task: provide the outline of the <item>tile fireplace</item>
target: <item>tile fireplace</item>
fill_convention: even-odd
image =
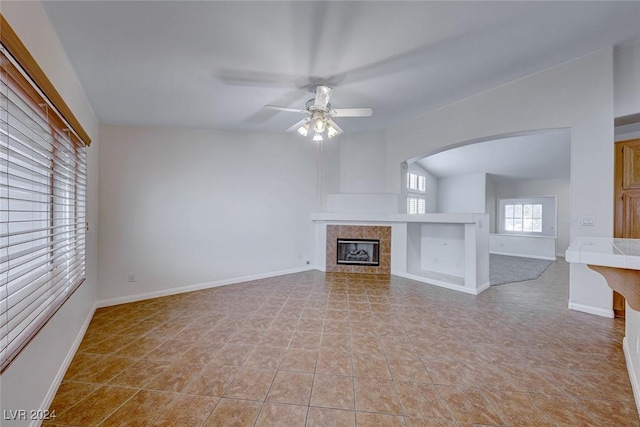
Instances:
[[[326,236],[326,272],[338,272],[372,274],[390,274],[391,240],[391,226],[338,225],[327,225]]]

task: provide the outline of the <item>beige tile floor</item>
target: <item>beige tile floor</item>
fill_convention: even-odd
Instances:
[[[624,321],[607,319],[567,310],[569,265],[559,260],[535,281],[493,287],[476,297],[395,277],[308,272],[105,308],[98,310],[50,408],[58,415],[51,425],[207,426],[460,426],[483,425],[536,426],[640,426],[621,347]]]

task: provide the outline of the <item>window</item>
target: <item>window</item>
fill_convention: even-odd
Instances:
[[[421,214],[425,213],[425,198],[424,193],[427,187],[426,182],[427,181],[426,176],[411,172],[407,172],[407,214]]]
[[[409,172],[407,175],[407,188],[408,192],[407,201],[407,213],[412,214],[424,214],[426,206],[425,199],[426,184],[426,176]]]
[[[407,213],[412,214],[425,214],[425,200],[424,198],[409,196],[407,199]]]
[[[56,107],[61,104],[67,110],[66,104],[55,103],[46,93],[53,87],[38,68],[39,81],[37,85],[28,78],[38,66],[12,32],[14,37],[2,37],[0,49],[0,372],[2,372],[81,284],[85,280],[86,182],[86,157],[84,131],[79,133],[63,113],[59,113]],[[23,70],[13,56],[27,59],[28,65]],[[3,36],[12,31],[2,19]],[[59,94],[53,89],[53,98],[59,99]]]
[[[525,232],[542,233],[542,204],[504,204],[504,223],[505,231],[516,232]]]
[[[425,192],[426,188],[426,178],[425,176],[413,173],[407,173],[407,186],[408,190],[418,191],[421,192]]]

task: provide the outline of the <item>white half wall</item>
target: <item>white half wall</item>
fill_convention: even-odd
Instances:
[[[46,410],[51,402],[93,312],[97,290],[98,253],[97,246],[98,214],[98,122],[78,80],[40,3],[33,1],[23,2],[1,1],[0,11],[56,88],[92,139],[92,145],[87,149],[88,189],[87,207],[89,227],[86,252],[87,277],[84,283],[59,310],[14,361],[0,376],[0,413],[4,414],[11,410]],[[2,427],[13,427],[33,425],[32,420],[1,420]]]
[[[580,236],[611,237],[613,226],[613,48],[607,48],[578,59],[500,86],[388,129],[388,135],[393,135],[393,144],[387,144],[387,183],[386,192],[399,191],[401,162],[422,157],[427,153],[467,141],[520,132],[547,129],[571,129],[570,208],[571,212],[570,241]],[[590,294],[599,284],[597,273],[584,275],[581,281],[571,276],[571,299],[574,304],[591,304]],[[580,226],[580,218],[586,215],[595,217],[595,226],[587,227]],[[609,300],[594,301],[598,309],[611,309]]]
[[[101,126],[100,131],[101,144],[100,151],[100,229],[99,300],[105,300],[143,294],[153,294],[165,290],[307,267],[314,259],[314,226],[308,214],[319,211],[322,197],[318,180],[315,143],[304,143],[294,134],[255,134],[216,130]],[[322,162],[325,177],[338,155],[337,143],[329,141],[325,144]],[[132,273],[136,282],[128,281]]]
[[[500,234],[489,234],[489,253],[501,255],[526,257],[550,260],[555,261],[557,256],[556,247],[556,237],[531,236]]]

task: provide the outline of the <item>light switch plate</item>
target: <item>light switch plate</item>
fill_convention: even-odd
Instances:
[[[581,221],[581,225],[584,226],[594,226],[595,224],[595,220],[594,216],[582,216]]]

